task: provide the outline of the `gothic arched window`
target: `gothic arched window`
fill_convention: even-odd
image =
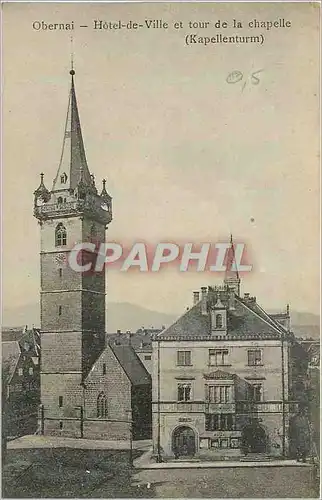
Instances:
[[[65,246],[67,243],[67,234],[66,229],[62,223],[59,223],[56,228],[55,233],[55,246]]]
[[[100,393],[97,399],[97,418],[107,418],[108,409],[107,408],[107,399],[106,395],[102,392],[103,393]]]
[[[216,328],[222,328],[223,326],[222,316],[221,314],[217,314],[216,317]]]

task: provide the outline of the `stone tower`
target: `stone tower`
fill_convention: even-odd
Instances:
[[[41,400],[43,411],[42,425],[44,433],[51,434],[62,433],[64,418],[64,431],[71,432],[76,408],[82,407],[82,386],[86,376],[106,345],[105,324],[105,272],[97,273],[82,273],[74,271],[69,265],[68,258],[70,252],[76,243],[92,241],[97,245],[105,241],[105,231],[112,218],[112,209],[111,198],[106,190],[104,179],[100,194],[95,185],[94,176],[90,174],[86,158],[76,98],[74,80],[75,71],[71,70],[71,85],[63,145],[59,166],[50,191],[45,187],[42,173],[40,185],[34,193],[34,216],[39,220],[41,236],[40,266],[41,271]],[[89,255],[82,253],[81,259],[88,259]]]

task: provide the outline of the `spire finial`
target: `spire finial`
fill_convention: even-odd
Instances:
[[[71,67],[70,74],[73,76],[75,74],[74,67],[74,60],[73,43],[73,37],[72,34],[70,38],[71,46]]]
[[[102,184],[103,182],[103,189],[105,189],[106,185],[106,179],[103,179]]]

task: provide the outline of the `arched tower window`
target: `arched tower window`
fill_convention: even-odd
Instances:
[[[100,393],[97,399],[97,418],[107,418],[107,399],[106,395],[102,392],[103,393]]]
[[[216,328],[221,328],[223,327],[223,323],[222,316],[221,314],[217,314],[216,317]]]
[[[56,228],[55,233],[55,246],[65,246],[67,243],[67,234],[66,229],[62,223],[59,223]]]

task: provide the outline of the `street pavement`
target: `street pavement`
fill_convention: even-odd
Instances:
[[[139,495],[146,497],[171,498],[319,498],[318,492],[314,488],[312,477],[312,471],[310,467],[266,467],[259,468],[229,468],[175,469],[139,470],[133,478]],[[96,491],[95,495],[101,497],[102,491]]]
[[[248,464],[233,466],[227,463],[208,466],[201,463],[176,465],[175,469],[167,468],[161,463],[159,468],[148,469],[130,468],[128,448],[108,450],[108,442],[104,442],[104,448],[96,449],[96,444],[87,440],[72,440],[67,444],[65,437],[63,449],[59,439],[49,441],[42,437],[35,436],[10,442],[6,462],[3,467],[2,484],[2,498],[167,498],[319,498],[314,479],[312,465],[286,463],[278,464]],[[143,451],[149,448],[150,442],[140,443],[141,449],[133,449],[133,456],[135,464],[143,455]]]

